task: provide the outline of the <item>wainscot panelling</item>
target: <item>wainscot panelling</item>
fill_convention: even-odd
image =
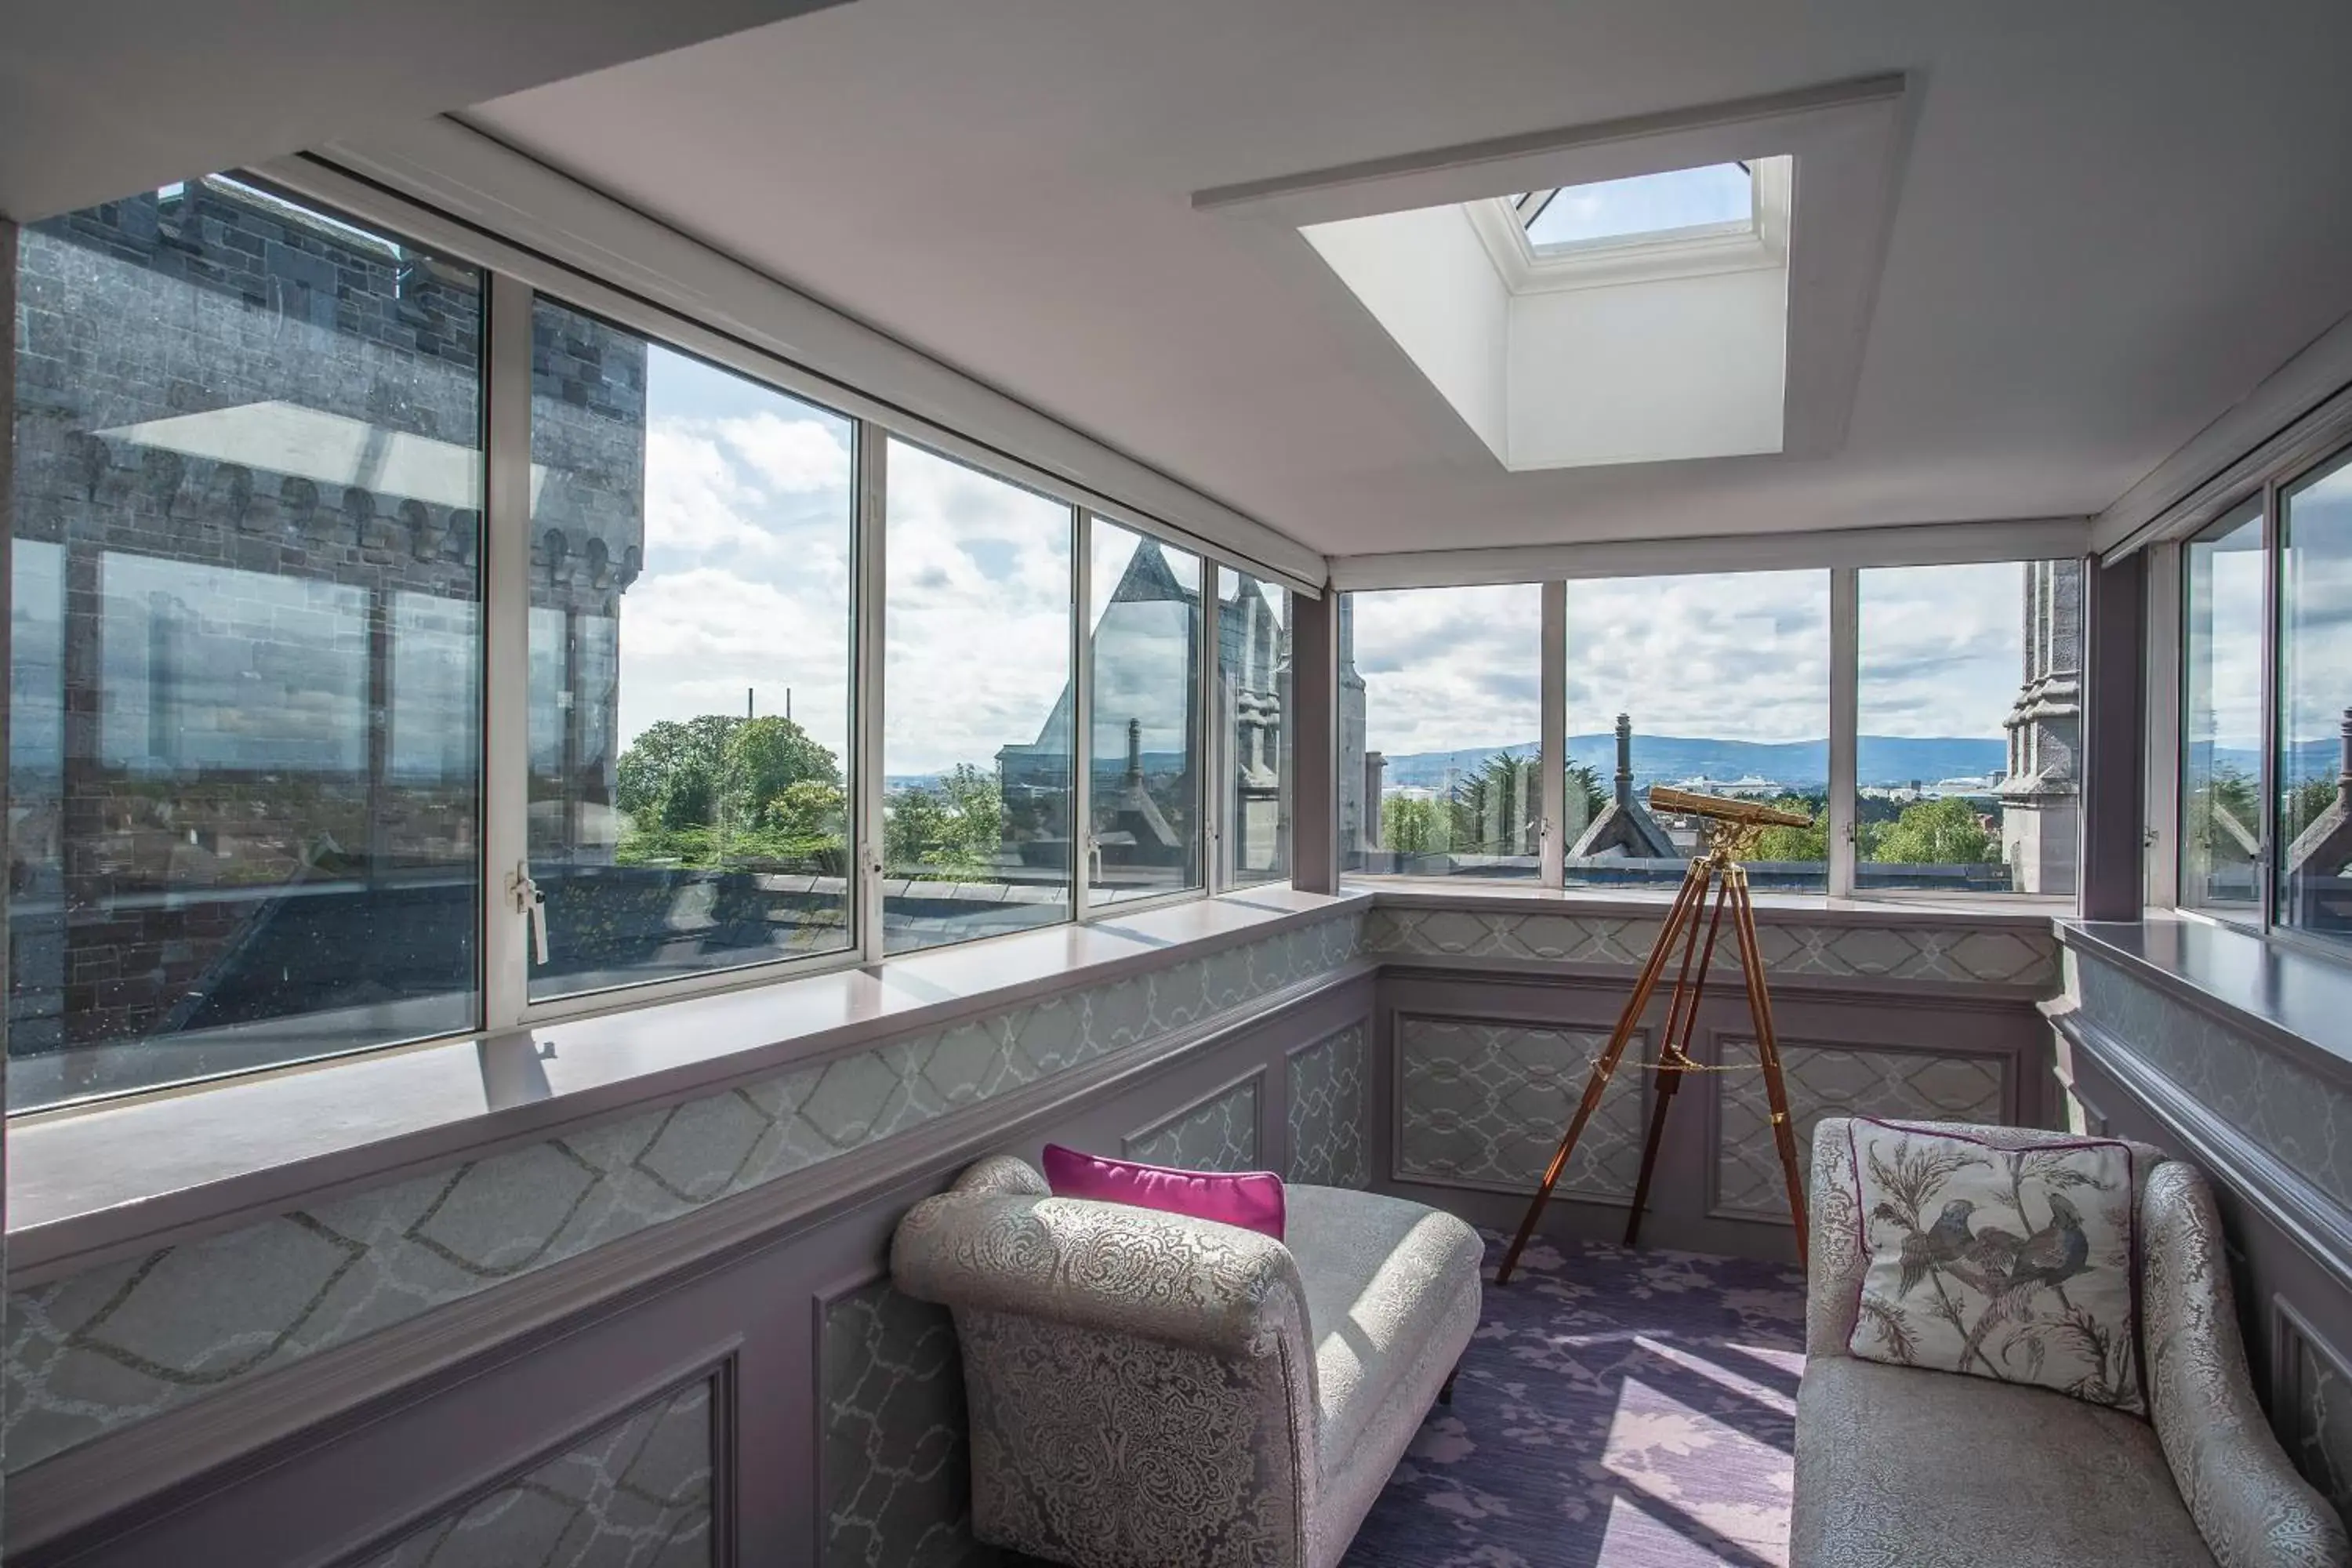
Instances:
[[[1399,1180],[1525,1194],[1537,1186],[1590,1080],[1592,1067],[1607,1042],[1608,1030],[1540,1026],[1509,1020],[1397,1014],[1393,1021],[1398,1113],[1393,1173]],[[1631,1201],[1643,1134],[1645,1031],[1633,1041],[1624,1065],[1610,1081],[1556,1191],[1606,1201]]]
[[[784,1175],[745,1182],[793,1132],[699,1105],[691,1140],[667,1112],[560,1141],[600,1172],[583,1198],[563,1156],[452,1173],[400,1230],[400,1247],[438,1257],[421,1236],[492,1272],[457,1300],[381,1316],[382,1331],[319,1338],[298,1355],[268,1355],[287,1321],[370,1321],[340,1300],[365,1262],[331,1263],[299,1299],[267,1272],[241,1279],[227,1270],[264,1256],[258,1237],[226,1237],[167,1250],[124,1275],[83,1320],[65,1323],[74,1281],[38,1294],[47,1321],[21,1338],[46,1357],[42,1394],[93,1429],[10,1482],[10,1564],[232,1562],[244,1567],[365,1563],[484,1504],[505,1485],[593,1439],[718,1356],[727,1366],[714,1433],[710,1561],[882,1565],[990,1563],[964,1523],[959,1375],[945,1317],[886,1285],[888,1236],[904,1209],[989,1152],[1034,1158],[1045,1141],[1116,1153],[1129,1134],[1195,1113],[1246,1083],[1253,1162],[1287,1165],[1289,1053],[1299,1042],[1369,1037],[1374,983],[1350,918],[1284,932],[1285,952],[1226,960],[1219,980],[1171,970],[1123,986],[1121,998],[1067,996],[971,1027],[993,1037],[987,1050],[935,1037],[884,1048],[898,1068],[851,1147]],[[207,1383],[143,1420],[116,1419],[129,1403],[73,1406],[61,1376],[157,1375],[137,1346],[105,1336],[145,1287],[175,1269],[169,1307],[200,1321],[176,1327],[162,1306],[139,1302],[141,1331],[179,1334],[196,1359],[165,1370]],[[649,1168],[692,1200],[666,1222],[631,1226],[591,1247],[541,1245],[549,1234],[569,1237],[605,1189]],[[262,1228],[347,1258],[305,1215]],[[507,1195],[454,1226],[453,1205],[493,1174]],[[924,1113],[942,1078],[972,1087],[961,1104]],[[529,1239],[499,1227],[525,1215],[543,1226]],[[1059,1009],[1050,1048],[1038,1021]],[[400,1292],[380,1277],[367,1293]]]
[[[1122,1157],[1142,1163],[1207,1171],[1241,1172],[1260,1169],[1263,1069],[1258,1069],[1203,1100],[1122,1139]]]
[[[706,1379],[669,1394],[553,1458],[425,1524],[387,1550],[365,1553],[352,1568],[506,1568],[530,1563],[563,1563],[569,1568],[709,1568],[713,1552],[713,1389]]]
[[[1360,1021],[1290,1050],[1287,1057],[1288,1152],[1284,1175],[1289,1182],[1360,1189],[1370,1186],[1372,1176],[1370,1143],[1374,1077],[1370,1029]]]
[[[2056,1035],[2056,1076],[2073,1116],[2089,1131],[2145,1141],[2199,1165],[2211,1180],[2222,1216],[2247,1354],[2280,1443],[2305,1477],[2352,1520],[2352,1346],[2339,1329],[2352,1314],[2352,1068],[2338,1046],[2295,1038],[2214,995],[2114,952],[2105,941],[2067,928],[2067,994],[2047,1009]],[[2221,969],[2222,978],[2242,981],[2249,1006],[2295,999],[2302,986],[2277,963]],[[2317,1025],[2340,1043],[2340,1009],[2318,1006]],[[2243,954],[2254,938],[2227,940]]]
[[[1853,1047],[1783,1038],[1780,1041],[1801,1173],[1810,1179],[1812,1129],[1822,1117],[1857,1115],[1915,1121],[1944,1121],[2001,1124],[2014,1121],[2018,1086],[2010,1057],[1965,1055],[1905,1047]],[[1788,1217],[1786,1192],[1761,1073],[1736,1072],[1711,1077],[1718,1098],[1715,1212],[1778,1221]],[[1718,1038],[1713,1057],[1736,1062],[1754,1060],[1753,1038],[1737,1034]]]
[[[1416,894],[1411,902],[1377,906],[1367,922],[1367,948],[1381,962],[1380,1046],[1387,1065],[1384,1188],[1447,1208],[1485,1226],[1515,1227],[1567,1127],[1659,925],[1648,910],[1578,910],[1470,895],[1455,909]],[[2037,1007],[2056,987],[2055,943],[2047,925],[2002,912],[1976,922],[1957,915],[1759,910],[1759,934],[1801,1144],[1823,1114],[2053,1125],[2058,1101],[2047,1080],[2048,1035]],[[1784,1187],[1755,1058],[1744,992],[1727,966],[1725,944],[1696,1019],[1694,1056],[1735,1069],[1687,1076],[1675,1096],[1641,1236],[1645,1244],[1775,1258],[1794,1257]],[[1560,1236],[1622,1237],[1654,1090],[1655,1037],[1667,1005],[1662,987],[1555,1190],[1544,1228]]]
[[[969,1445],[962,1371],[951,1317],[946,1309],[906,1296],[880,1276],[819,1302],[821,1490],[827,1507],[823,1568],[957,1568],[981,1555],[969,1532]]]

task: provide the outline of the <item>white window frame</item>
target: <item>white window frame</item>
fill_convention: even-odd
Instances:
[[[295,158],[231,176],[374,226],[392,237],[479,268],[484,279],[481,766],[481,835],[478,851],[478,1007],[475,1026],[430,1037],[435,1040],[498,1037],[551,1021],[631,1010],[683,997],[742,990],[886,961],[882,850],[888,439],[898,438],[1045,497],[1068,511],[1072,548],[1071,680],[1074,689],[1072,921],[1084,923],[1211,897],[1223,889],[1223,795],[1215,771],[1223,717],[1219,700],[1217,572],[1238,569],[1289,593],[1316,588],[1277,567],[1247,559],[986,443],[946,428],[744,341],[322,164]],[[766,959],[694,974],[658,976],[532,1002],[529,993],[533,945],[528,821],[532,310],[541,296],[850,421],[854,437],[848,846],[852,941],[835,952]],[[1195,768],[1192,817],[1201,836],[1199,885],[1150,899],[1090,907],[1085,839],[1090,838],[1091,664],[1087,593],[1096,516],[1200,560],[1202,641],[1194,710],[1202,760]],[[325,1063],[429,1042],[404,1038],[335,1055]],[[961,948],[1024,933],[1011,932],[951,944]],[[170,1084],[128,1095],[177,1091]]]

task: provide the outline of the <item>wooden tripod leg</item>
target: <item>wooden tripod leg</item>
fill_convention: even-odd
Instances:
[[[1507,1285],[1575,1145],[1595,1110],[1654,991],[1675,939],[1685,921],[1695,925],[1699,902],[1704,900],[1707,878],[1695,860],[1670,910],[1603,1053],[1596,1060],[1582,1098],[1528,1209],[1516,1236],[1497,1268],[1496,1286]]]
[[[1780,1160],[1801,1268],[1808,1264],[1809,1242],[1808,1215],[1790,1105],[1771,1016],[1770,1005],[1745,871],[1734,870],[1735,923],[1768,1100],[1775,1143]]]
[[[1653,1104],[1635,1189],[1624,1235],[1625,1247],[1636,1245],[1672,1100],[1684,1074],[1684,1066],[1716,946],[1727,900],[1731,892],[1728,868],[1718,887],[1695,974],[1692,966],[1693,952],[1697,946],[1697,930],[1695,917],[1662,1039],[1653,1089]]]

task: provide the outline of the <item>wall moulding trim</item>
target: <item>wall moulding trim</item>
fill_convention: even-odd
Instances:
[[[626,1396],[604,1402],[598,1415],[574,1422],[529,1453],[512,1460],[488,1479],[448,1492],[391,1529],[371,1529],[365,1541],[332,1556],[334,1562],[354,1567],[398,1545],[419,1530],[499,1491],[633,1416],[704,1384],[709,1389],[711,1482],[709,1501],[713,1568],[734,1568],[738,1561],[734,1512],[740,1343],[729,1342],[679,1363],[679,1369],[649,1383],[639,1383]]]
[[[1999,1099],[1996,1119],[2004,1125],[2026,1124],[2024,1079],[2031,1064],[2021,1049],[1972,1051],[1884,1040],[1843,1040],[1785,1034],[1775,1028],[1776,1041],[1785,1056],[1790,1049],[1854,1056],[1906,1056],[1932,1062],[1990,1065],[1997,1076]],[[1710,1073],[1702,1087],[1704,1141],[1709,1152],[1705,1178],[1704,1211],[1708,1218],[1791,1227],[1792,1218],[1777,1186],[1761,1209],[1727,1204],[1722,1188],[1726,1095],[1734,1082],[1733,1075]],[[1702,1061],[1756,1060],[1753,1028],[1744,1022],[1739,1026],[1709,1028]],[[1802,1123],[1804,1086],[1799,1079],[1789,1079],[1791,1115],[1801,1140],[1799,1152],[1801,1179],[1809,1179],[1811,1168],[1810,1133]],[[1885,1111],[1827,1104],[1820,1108],[1820,1115],[1880,1115],[1897,1120],[1935,1120],[1903,1110]]]
[[[835,384],[869,406],[845,411],[900,413],[953,433],[1194,541],[1233,565],[1254,568],[1310,595],[1320,591],[1325,568],[1319,552],[1109,445],[713,248],[453,118],[444,116],[261,166],[257,172],[380,222],[415,231],[421,223],[405,209],[415,203],[444,217],[444,233],[419,237],[560,293],[577,295],[581,280],[611,289],[724,333]]]
[[[1928,981],[1896,977],[1828,977],[1767,971],[1771,994],[1816,1001],[1884,1005],[1892,997],[1934,1000],[1950,1010],[2012,1013],[2047,998],[2052,987],[2042,985],[2000,986],[1984,983]],[[1601,992],[1620,996],[1639,965],[1529,959],[1468,959],[1385,953],[1378,955],[1383,975]],[[1742,994],[1737,973],[1717,972],[1708,974],[1706,997],[1737,999]],[[1663,1008],[1667,987],[1664,983],[1653,1008]]]
[[[1264,1154],[1269,1143],[1267,1125],[1271,1100],[1268,1091],[1269,1070],[1266,1063],[1259,1063],[1241,1071],[1205,1092],[1190,1099],[1172,1110],[1157,1116],[1121,1136],[1121,1159],[1136,1158],[1129,1151],[1148,1139],[1186,1120],[1196,1112],[1226,1100],[1245,1086],[1253,1089],[1253,1114],[1255,1121],[1251,1130],[1256,1160],[1270,1169]]]
[[[1858,529],[1661,538],[1597,539],[1570,543],[1338,556],[1330,560],[1331,585],[1340,591],[1437,586],[1487,585],[1686,573],[1958,564],[2080,557],[2089,548],[2090,521],[2074,517],[1919,523]]]
[[[539,1075],[539,1091],[496,1109],[478,1110],[493,1058],[500,1052],[532,1059],[541,1040],[581,1057],[593,1051],[596,1020],[565,1020],[508,1036],[378,1053],[304,1072],[220,1086],[188,1097],[162,1097],[10,1131],[16,1214],[22,1214],[30,1167],[43,1163],[68,1184],[79,1170],[117,1171],[104,1162],[126,1140],[187,1140],[186,1117],[231,1113],[256,1126],[319,1124],[349,1145],[212,1178],[177,1179],[152,1195],[136,1189],[108,1193],[104,1201],[71,1205],[64,1217],[16,1227],[8,1237],[11,1289],[21,1289],[174,1243],[237,1228],[289,1211],[554,1139],[615,1117],[726,1092],[888,1046],[893,1040],[1017,1008],[1066,992],[1160,973],[1255,942],[1284,940],[1328,920],[1360,918],[1370,901],[1362,896],[1293,910],[1171,945],[1133,944],[1132,951],[957,997],[905,1005],[905,993],[878,1018],[843,1004],[852,1021],[802,1033],[776,1044],[718,1051],[677,1066],[625,1074],[560,1094],[547,1094],[543,1064],[526,1058],[523,1068]],[[406,1097],[436,1106],[467,1104],[467,1112],[385,1131],[365,1121],[374,1112],[348,1105],[353,1074],[380,1075]],[[691,1036],[698,1016],[758,1000],[756,992],[736,991],[660,1005]],[[855,969],[775,982],[778,986],[874,986],[873,973]],[[450,1079],[436,1095],[420,1095],[412,1076],[439,1071]]]
[[[2131,1047],[2071,1004],[2055,1002],[2043,1008],[2056,1032],[2140,1103],[2172,1137],[2175,1153],[2199,1163],[2219,1182],[2223,1182],[2341,1284],[2352,1289],[2352,1214],[2262,1144],[2226,1122],[2168,1077],[2145,1062]]]
[[[1370,980],[1375,966],[1361,959],[1124,1049],[632,1233],[362,1337],[256,1374],[61,1452],[7,1478],[6,1550],[11,1554],[53,1542],[148,1499],[160,1510],[321,1442],[384,1409],[407,1405],[761,1249],[781,1245],[858,1208],[926,1192],[981,1154],[1014,1143],[1051,1121],[1118,1095],[1230,1038],[1273,1026],[1293,1012]]]

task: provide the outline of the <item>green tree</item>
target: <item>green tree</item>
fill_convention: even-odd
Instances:
[[[731,722],[720,746],[719,796],[732,821],[749,823],[758,821],[772,800],[795,784],[810,781],[839,789],[842,775],[836,758],[793,721],[777,715]]]
[[[633,816],[649,816],[667,827],[707,826],[715,820],[727,737],[742,721],[722,715],[704,715],[687,721],[660,721],[641,731],[621,756],[616,766],[616,805]]]
[[[1446,801],[1449,844],[1431,847],[1452,847],[1478,853],[1510,854],[1525,852],[1526,826],[1532,817],[1535,804],[1528,798],[1535,776],[1532,759],[1500,752],[1490,757],[1475,772],[1457,782]]]
[[[822,779],[805,778],[788,784],[767,798],[758,819],[761,829],[780,842],[787,854],[806,854],[840,844],[845,828],[845,800],[840,786]]]
[[[886,808],[884,838],[886,860],[894,875],[933,871],[954,875],[983,873],[992,862],[1003,838],[1002,785],[993,772],[961,763],[932,785],[909,785],[892,796]]]
[[[1995,862],[2000,858],[1999,838],[1986,828],[1973,802],[1958,797],[1917,801],[1906,805],[1897,819],[1871,847],[1866,858],[1889,863],[1945,865]]]
[[[1381,847],[1400,856],[1427,855],[1439,846],[1441,803],[1432,799],[1391,794],[1382,800],[1381,822]]]
[[[1591,765],[1570,762],[1566,767],[1567,781],[1564,800],[1570,820],[1587,825],[1598,817],[1608,803],[1610,797],[1596,770]],[[1580,816],[1577,811],[1580,800],[1582,807]]]
[[[1763,829],[1751,858],[1756,860],[1783,862],[1827,861],[1828,830],[1826,801],[1800,796],[1782,796],[1769,803],[1780,809],[1806,814],[1812,819],[1807,827],[1776,826]]]

